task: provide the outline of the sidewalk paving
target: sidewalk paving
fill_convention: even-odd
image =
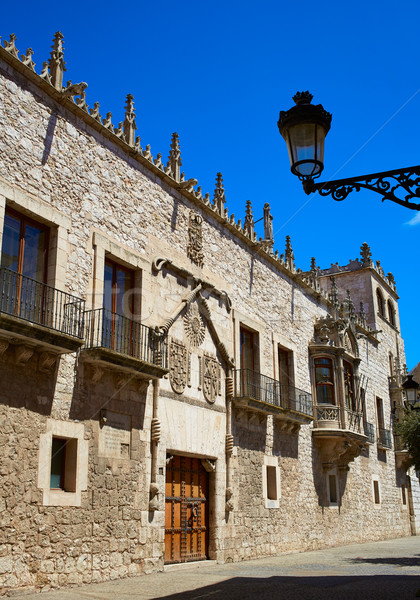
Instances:
[[[220,565],[212,561],[172,567],[161,573],[41,593],[19,594],[14,593],[12,597],[24,600],[145,600],[160,599],[183,600],[245,600],[254,598],[268,600],[330,600],[411,600],[420,597],[420,537],[411,537],[372,543],[351,545],[328,549],[295,554],[283,554],[273,557]]]

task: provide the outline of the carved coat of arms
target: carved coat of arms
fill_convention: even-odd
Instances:
[[[202,217],[197,213],[192,210],[189,217],[188,236],[189,239],[187,249],[187,254],[190,260],[202,268],[204,261],[204,254],[202,248],[203,244],[202,237]]]
[[[216,358],[205,354],[204,355],[201,360],[202,368],[202,384],[204,396],[209,403],[214,403],[220,391],[220,365]]]
[[[172,388],[175,392],[180,394],[184,391],[189,379],[189,354],[186,347],[180,342],[171,340],[169,350],[169,377]]]

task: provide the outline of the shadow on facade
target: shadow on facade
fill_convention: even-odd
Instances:
[[[50,415],[57,381],[57,373],[59,361],[47,371],[40,371],[38,354],[34,354],[26,363],[16,367],[16,358],[11,350],[0,364],[0,379],[1,383],[0,402],[10,408],[25,408],[30,411],[43,415]]]
[[[273,453],[275,455],[290,458],[298,459],[299,438],[298,434],[289,433],[283,432],[279,432],[274,436]]]
[[[130,423],[126,423],[129,429],[143,430],[144,424],[144,419],[146,399],[148,389],[151,384],[148,380],[139,379],[133,376],[105,370],[98,373],[95,367],[81,360],[75,371],[75,382],[69,418],[80,421],[95,420],[104,423],[106,410],[118,414],[131,416]]]
[[[331,473],[331,475],[335,475],[337,483],[337,505],[340,512],[341,500],[344,496],[347,483],[348,468],[343,465],[342,469],[331,464],[331,468],[323,464],[320,451],[314,441],[312,444],[312,466],[314,486],[318,497],[318,505],[324,508],[331,506],[330,499],[328,496],[329,487],[327,483],[327,479]]]
[[[154,596],[152,600],[162,599],[183,600],[203,598],[238,600],[254,599],[275,600],[279,599],[284,600],[323,600],[327,599],[352,600],[359,598],[370,598],[380,600],[389,600],[414,598],[420,584],[419,578],[411,576],[378,575],[370,576],[319,576],[299,577],[275,576],[266,578],[262,577],[237,577],[211,585],[180,593],[162,596]]]

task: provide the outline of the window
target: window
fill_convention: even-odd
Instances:
[[[1,286],[4,291],[2,295],[0,309],[10,314],[18,316],[26,320],[44,323],[48,312],[47,308],[52,302],[51,294],[44,285],[47,279],[47,253],[49,234],[48,228],[41,225],[30,219],[10,210],[5,211],[1,260]]]
[[[88,457],[88,441],[84,439],[84,427],[82,423],[62,421],[47,418],[47,431],[40,436],[38,463],[38,486],[43,492],[42,505],[47,506],[81,506],[81,492],[87,489]]]
[[[271,500],[278,500],[277,496],[276,473],[276,466],[266,466],[267,486],[267,498]]]
[[[140,341],[140,325],[132,321],[134,309],[134,296],[133,292],[134,276],[134,272],[110,260],[105,260],[104,281],[102,337],[102,345],[113,350],[127,354],[135,354],[135,347]]]
[[[40,282],[46,282],[47,258],[47,253],[49,232],[48,228],[12,210],[6,209],[3,234],[1,262],[1,267],[5,268]]]
[[[315,359],[315,370],[316,392],[317,404],[335,404],[334,383],[333,368],[332,359],[321,357]]]
[[[403,506],[406,506],[407,504],[406,488],[404,484],[401,487],[402,502]]]
[[[374,502],[376,505],[380,505],[380,492],[379,481],[375,479],[373,481],[373,490]]]
[[[243,394],[257,399],[261,397],[261,389],[258,359],[258,333],[246,328],[241,325],[240,330],[240,354],[241,376],[241,382]]]
[[[329,473],[327,476],[327,484],[329,503],[331,505],[337,505],[338,503],[337,477],[335,473]]]
[[[396,326],[395,315],[395,309],[391,300],[388,300],[387,304],[388,312],[388,319],[391,325],[395,327]]]
[[[62,490],[66,492],[76,492],[76,477],[77,455],[77,439],[71,439],[52,437],[51,460],[51,467],[50,488]]]
[[[385,429],[385,425],[383,407],[383,402],[381,398],[377,397],[376,398],[376,405],[377,421],[379,432],[380,432]]]
[[[263,491],[263,496],[265,500],[265,508],[279,508],[280,492],[280,470],[278,464],[278,458],[275,456],[264,456],[264,463],[262,469]]]
[[[377,297],[377,300],[378,312],[380,316],[385,317],[385,311],[384,300],[381,292],[378,288],[376,294]]]
[[[351,364],[346,361],[343,362],[344,372],[344,379],[345,399],[346,405],[349,410],[356,412],[357,410],[355,394],[354,389],[354,385],[353,368]]]

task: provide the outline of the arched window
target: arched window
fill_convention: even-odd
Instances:
[[[316,392],[317,404],[335,404],[334,382],[333,367],[332,360],[324,357],[315,358],[314,365],[315,363],[315,370]]]
[[[383,317],[385,317],[385,311],[384,300],[381,292],[378,288],[376,293],[377,297],[377,301],[378,309],[379,314]]]
[[[388,319],[391,324],[391,325],[395,326],[395,310],[392,302],[390,301],[392,300],[388,300],[387,304],[388,310]]]

